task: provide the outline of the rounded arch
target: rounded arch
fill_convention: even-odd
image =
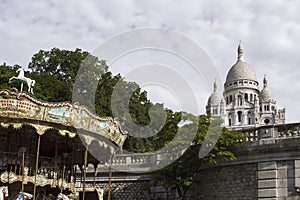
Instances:
[[[238,111],[237,114],[238,122],[241,123],[242,123],[242,111]]]
[[[232,113],[229,113],[228,116],[228,126],[232,126],[233,121],[233,117]]]
[[[252,117],[252,113],[249,111],[247,115],[247,119],[248,125],[252,124],[252,120],[253,122]]]

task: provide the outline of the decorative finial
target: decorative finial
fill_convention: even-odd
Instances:
[[[263,84],[264,84],[264,88],[267,87],[267,80],[266,75],[264,75]]]
[[[241,41],[239,41],[238,52],[238,60],[244,61],[244,57],[243,56],[244,52],[244,48]]]
[[[215,78],[214,85],[214,92],[218,91],[217,90],[217,82]]]

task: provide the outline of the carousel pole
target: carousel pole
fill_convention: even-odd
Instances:
[[[25,157],[26,147],[21,147],[20,150],[21,153],[22,151],[22,186],[21,191],[23,194],[24,190],[24,180],[25,176],[24,178],[25,174],[24,171],[25,165],[24,167],[25,163]]]
[[[36,185],[38,170],[39,157],[40,145],[40,137],[42,136],[38,135],[38,142],[36,155],[36,159],[35,174],[34,187],[33,196],[33,200],[36,200]]]
[[[111,186],[112,172],[112,161],[114,154],[112,154],[109,161],[109,176],[108,191],[108,200],[112,199],[111,198]]]
[[[86,167],[87,163],[88,151],[88,147],[86,147],[84,155],[84,166],[83,170],[84,174],[82,175],[84,175],[83,179],[84,177],[83,182],[83,198],[81,199],[85,200],[85,196],[86,182]]]
[[[97,168],[98,164],[94,164],[94,171],[93,182],[93,186],[95,189],[96,185],[96,180],[97,172]]]
[[[62,174],[62,180],[61,193],[63,193],[64,187],[65,174],[66,168],[66,160],[68,156],[68,153],[63,153],[64,163]]]
[[[110,163],[109,168],[109,176],[108,191],[108,200],[112,199],[111,198],[111,184],[112,172],[112,168]]]
[[[63,193],[64,186],[64,182],[65,170],[65,165],[64,163],[62,174],[62,182],[61,189],[61,193]]]

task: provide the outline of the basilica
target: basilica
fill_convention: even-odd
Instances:
[[[259,83],[257,80],[255,72],[249,64],[245,62],[243,45],[240,43],[238,47],[238,57],[236,62],[230,69],[225,80],[223,95],[219,92],[217,82],[214,83],[214,91],[210,96],[207,103],[206,110],[207,114],[210,114],[214,117],[221,117],[224,121],[225,126],[230,129],[239,129],[263,126],[268,125],[285,124],[285,109],[278,109],[276,105],[276,100],[272,94],[271,90],[268,85],[268,81],[265,75],[263,82],[263,87],[261,91],[259,88]]]

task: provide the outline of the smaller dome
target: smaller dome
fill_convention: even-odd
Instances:
[[[217,89],[217,84],[215,80],[214,85],[214,91],[211,95],[208,100],[208,105],[219,105],[221,101],[223,98],[224,97],[220,94],[222,93],[219,93]]]
[[[268,87],[267,82],[266,76],[265,76],[263,81],[264,85],[264,88],[261,90],[260,95],[260,102],[267,102],[271,101],[274,102],[275,100],[275,98],[274,98],[270,88]]]
[[[208,105],[216,105],[220,104],[221,100],[222,100],[222,96],[221,94],[217,92],[213,92],[209,98],[208,101]]]

